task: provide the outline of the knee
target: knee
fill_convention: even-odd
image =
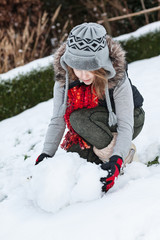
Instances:
[[[82,134],[88,127],[89,125],[90,127],[90,116],[91,112],[90,110],[92,109],[88,109],[82,108],[84,109],[79,109],[71,113],[70,118],[70,123],[72,127],[78,134]]]
[[[83,122],[82,118],[82,114],[78,111],[75,111],[71,113],[70,116],[70,123],[73,129],[77,132],[80,127],[81,125],[82,127],[82,122]]]

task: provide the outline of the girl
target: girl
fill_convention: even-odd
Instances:
[[[54,90],[54,101],[53,116],[49,125],[44,144],[42,154],[37,158],[36,163],[37,164],[47,157],[53,157],[60,143],[64,133],[65,127],[67,125],[68,131],[63,140],[61,147],[68,152],[77,152],[81,157],[97,164],[101,164],[102,169],[108,170],[108,175],[100,180],[103,184],[102,190],[106,192],[114,185],[115,180],[118,176],[123,162],[126,158],[129,152],[131,146],[131,142],[140,132],[144,123],[144,112],[142,108],[143,98],[135,87],[131,83],[126,74],[126,69],[125,52],[118,43],[108,36],[104,27],[95,23],[84,23],[77,26],[72,29],[67,40],[57,51],[54,58],[55,81]]]

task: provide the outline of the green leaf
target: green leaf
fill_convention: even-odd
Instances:
[[[160,164],[158,160],[159,160],[159,156],[157,156],[153,161],[149,161],[147,164],[147,167],[151,167],[149,166]]]

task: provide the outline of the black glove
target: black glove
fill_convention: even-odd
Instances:
[[[43,161],[44,158],[52,157],[47,154],[43,153],[41,154],[40,154],[36,160],[35,165],[39,164],[42,160]]]
[[[114,184],[116,179],[118,176],[120,172],[120,168],[121,168],[123,162],[122,158],[116,155],[115,155],[111,157],[109,162],[103,163],[101,166],[101,167],[103,170],[107,170],[108,172],[108,173],[107,177],[104,177],[99,180],[103,183],[102,190],[103,192],[107,192]]]

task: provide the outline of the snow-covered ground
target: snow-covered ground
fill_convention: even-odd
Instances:
[[[153,58],[134,62],[129,65],[129,75],[133,82],[138,88],[144,97],[144,107],[146,114],[146,119],[144,128],[135,141],[140,162],[134,162],[126,167],[124,175],[121,175],[112,189],[105,196],[101,192],[101,185],[99,178],[107,174],[98,166],[87,162],[75,153],[67,153],[63,150],[59,148],[56,154],[52,159],[48,159],[36,166],[33,166],[37,157],[41,152],[44,139],[47,128],[52,112],[52,100],[42,103],[14,117],[0,122],[0,240],[7,240],[90,240],[160,240],[160,206],[159,202],[160,196],[160,165],[147,167],[145,163],[152,160],[160,154],[160,130],[159,125],[160,85],[159,81],[160,71],[160,55]]]

